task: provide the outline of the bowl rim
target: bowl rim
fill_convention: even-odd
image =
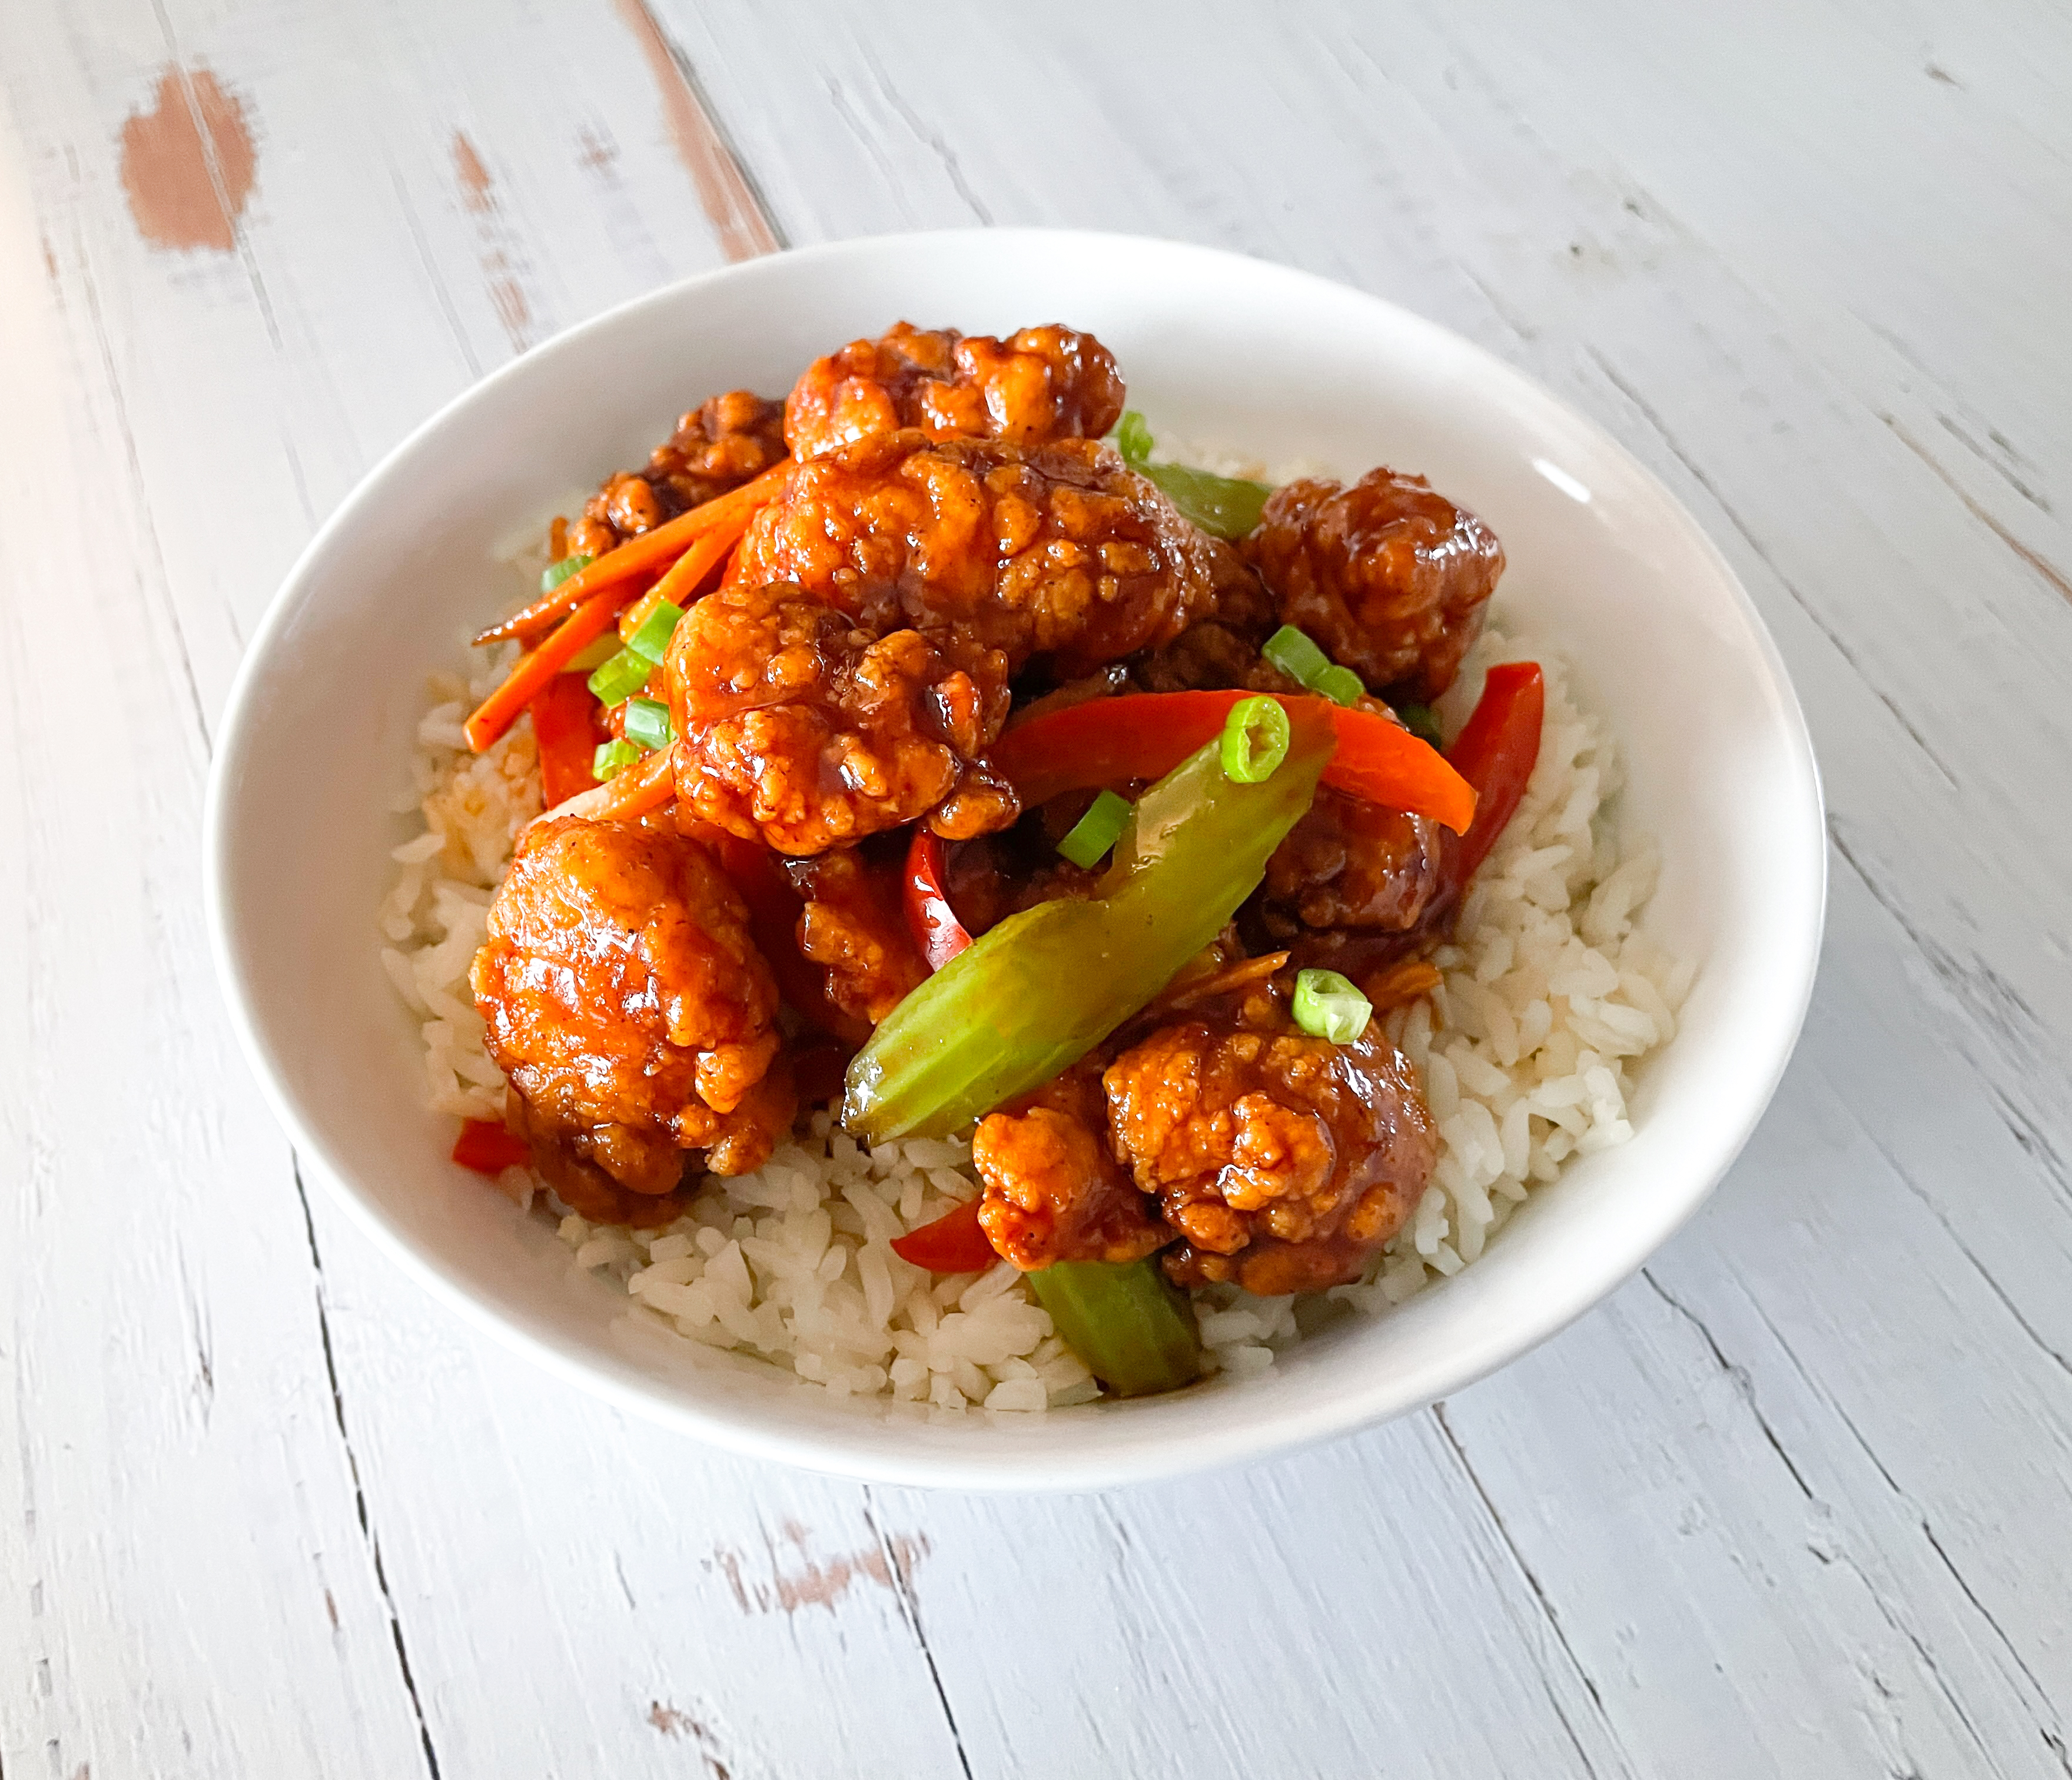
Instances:
[[[1766,1112],[1803,1030],[1823,938],[1828,883],[1824,794],[1804,712],[1775,641],[1729,562],[1676,495],[1610,434],[1524,371],[1450,329],[1356,286],[1256,256],[1162,237],[1097,230],[973,227],[868,236],[787,249],[672,281],[569,327],[462,389],[380,455],[311,536],[275,591],[239,663],[217,726],[205,795],[201,837],[204,911],[216,973],[241,1050],[275,1119],[333,1198],[383,1252],[437,1300],[530,1363],[612,1404],[729,1452],[827,1474],[902,1486],[1054,1493],[1112,1489],[1231,1468],[1308,1448],[1416,1411],[1491,1374],[1558,1333],[1626,1283],[1708,1199]],[[783,275],[779,268],[894,250],[1048,251],[1067,244],[1194,257],[1207,265],[1237,263],[1375,306],[1396,327],[1462,358],[1482,377],[1560,420],[1639,481],[1737,603],[1774,698],[1797,787],[1796,816],[1811,829],[1797,899],[1811,912],[1778,966],[1790,968],[1770,1067],[1748,1082],[1746,1112],[1707,1174],[1668,1215],[1650,1221],[1582,1281],[1545,1293],[1511,1330],[1436,1383],[1407,1397],[1376,1403],[1381,1390],[1347,1391],[1297,1424],[1269,1412],[1227,1418],[1216,1432],[1172,1440],[1148,1460],[1141,1445],[1036,1455],[1005,1442],[999,1450],[926,1451],[873,1439],[878,1424],[859,1420],[855,1435],[801,1430],[686,1400],[663,1385],[602,1365],[578,1347],[524,1328],[417,1246],[359,1186],[302,1112],[263,1034],[232,923],[229,861],[235,828],[235,784],[272,656],[338,536],[351,530],[399,463],[460,411],[594,335],[714,284]]]

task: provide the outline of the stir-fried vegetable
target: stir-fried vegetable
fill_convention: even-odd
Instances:
[[[1504,663],[1490,669],[1477,706],[1448,753],[1448,759],[1475,789],[1478,799],[1475,816],[1447,861],[1454,886],[1464,888],[1516,811],[1537,761],[1544,711],[1544,680],[1537,663]]]
[[[579,673],[586,676],[610,660],[620,651],[621,641],[615,633],[607,631],[580,651],[562,666],[561,672],[563,675]]]
[[[993,764],[1012,782],[1024,806],[1033,808],[1063,791],[1161,775],[1202,743],[1220,737],[1231,709],[1249,696],[1233,690],[1134,694],[1093,701],[1047,713],[1008,731],[992,750]],[[1305,709],[1329,714],[1335,729],[1337,748],[1323,782],[1368,802],[1434,819],[1457,832],[1466,830],[1475,812],[1474,792],[1457,771],[1428,745],[1379,714],[1293,697],[1281,700],[1292,718]]]
[[[480,633],[475,640],[479,644],[536,635],[589,600],[607,590],[624,593],[627,583],[667,564],[676,564],[664,578],[664,594],[675,599],[679,590],[667,585],[686,565],[679,559],[690,556],[694,543],[713,534],[726,534],[726,542],[704,560],[705,569],[724,556],[753,514],[785,490],[792,472],[792,460],[785,458],[751,481],[625,541],[567,578],[534,602]]]
[[[582,553],[564,557],[551,565],[542,573],[540,585],[542,594],[553,592],[572,576],[588,567],[595,558],[591,555]]]
[[[666,598],[657,598],[631,635],[626,639],[627,650],[654,664],[661,664],[676,627],[685,615],[683,609]]]
[[[451,1152],[452,1161],[477,1173],[494,1177],[509,1167],[528,1163],[531,1153],[526,1144],[510,1133],[501,1122],[467,1118]]]
[[[1153,464],[1149,460],[1154,441],[1141,413],[1133,410],[1124,413],[1113,441],[1127,465],[1157,485],[1184,516],[1206,532],[1229,541],[1244,538],[1257,528],[1264,505],[1273,491],[1260,483],[1224,477],[1174,464]]]
[[[1328,969],[1305,968],[1297,972],[1292,1003],[1292,1014],[1297,1026],[1305,1034],[1339,1044],[1352,1043],[1365,1030],[1373,1010],[1368,998],[1344,975]]]
[[[503,683],[484,700],[463,726],[469,747],[479,754],[492,746],[565,663],[608,627],[624,597],[622,590],[607,590],[578,607],[531,652],[521,657]]]
[[[1111,850],[1128,822],[1133,808],[1128,800],[1110,791],[1104,790],[1079,820],[1057,844],[1057,851],[1070,861],[1085,869],[1092,869]]]
[[[1429,705],[1411,701],[1394,706],[1397,717],[1412,733],[1436,748],[1442,745],[1443,738],[1434,713]]]
[[[902,882],[902,902],[909,931],[932,972],[939,969],[972,943],[971,935],[957,918],[948,898],[944,843],[925,828],[917,828],[910,848]]]
[[[668,707],[659,701],[644,697],[633,697],[626,701],[623,721],[626,738],[644,749],[666,748],[673,738]]]
[[[588,689],[606,707],[619,704],[644,687],[652,671],[653,663],[629,647],[622,648],[589,676]]]
[[[1271,776],[1286,754],[1290,731],[1286,712],[1276,700],[1264,696],[1242,700],[1230,709],[1219,742],[1221,765],[1227,776],[1239,783],[1257,783]]]
[[[1300,703],[1291,712],[1291,746],[1281,768],[1263,783],[1240,784],[1223,775],[1215,742],[1200,747],[1145,793],[1117,845],[1096,900],[1052,900],[1008,917],[900,1001],[850,1065],[843,1113],[846,1126],[873,1141],[911,1133],[939,1135],[957,1129],[1005,1100],[1050,1079],[1152,1000],[1221,929],[1261,879],[1271,853],[1309,806],[1334,743],[1325,705]]]
[[[591,774],[594,782],[606,783],[643,758],[643,750],[631,742],[622,738],[615,738],[598,745],[594,752]]]
[[[939,1274],[988,1270],[999,1259],[979,1220],[982,1197],[964,1202],[942,1216],[891,1241],[894,1252],[909,1262]]]
[[[1282,625],[1261,646],[1260,655],[1273,667],[1307,689],[1333,665],[1330,656],[1305,632],[1293,625]]]
[[[1263,659],[1307,689],[1343,706],[1353,706],[1366,694],[1366,687],[1355,670],[1334,663],[1324,650],[1298,627],[1285,624],[1270,636],[1260,649]]]
[[[537,747],[544,808],[549,809],[586,791],[596,782],[592,766],[598,736],[594,717],[598,705],[582,682],[571,676],[557,674],[535,696],[529,707]]]
[[[1202,1361],[1195,1320],[1185,1295],[1168,1281],[1155,1256],[1127,1264],[1064,1261],[1026,1276],[1038,1301],[1050,1316],[1058,1332],[1104,1386],[1124,1397],[1178,1389],[1198,1377]]]
[[[1310,689],[1342,706],[1355,706],[1366,693],[1365,684],[1353,669],[1340,664],[1333,664],[1319,674],[1311,684]]]

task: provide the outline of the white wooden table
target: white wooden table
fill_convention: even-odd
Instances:
[[[1118,1775],[2067,1777],[2072,1732],[2072,17],[2035,1],[1753,0],[1747,6],[1241,5],[807,7],[789,0],[3,0],[0,44],[0,1772],[29,1777]],[[866,1489],[735,1461],[622,1416],[529,1369],[439,1311],[302,1182],[231,1044],[202,942],[196,824],[212,733],[243,642],[305,536],[382,450],[468,381],[565,325],[667,279],[791,243],[972,220],[1102,226],[1236,245],[1379,291],[1492,347],[1597,417],[1664,476],[1733,559],[1789,660],[1821,751],[1836,857],[1827,950],[1806,1038],[1765,1125],[1706,1213],[1612,1301],[1541,1351],[1430,1413],[1251,1473],[1103,1499],[979,1499]]]

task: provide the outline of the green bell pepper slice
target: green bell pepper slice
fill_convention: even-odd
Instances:
[[[945,1136],[1056,1075],[1148,1004],[1223,928],[1260,882],[1273,849],[1309,806],[1334,744],[1328,708],[1301,704],[1291,711],[1289,752],[1270,778],[1252,784],[1233,782],[1221,770],[1219,739],[1199,749],[1145,791],[1120,838],[1095,900],[1051,900],[1007,918],[948,962],[898,1004],[849,1065],[842,1118],[849,1131],[872,1142],[909,1135]]]

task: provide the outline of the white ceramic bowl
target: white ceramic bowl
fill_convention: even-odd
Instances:
[[[1825,891],[1822,804],[1807,730],[1777,652],[1725,561],[1666,490],[1611,439],[1517,372],[1452,335],[1367,295],[1280,267],[1190,245],[1090,234],[1000,230],[863,240],[753,261],[657,292],[561,335],[471,389],[392,453],[322,528],[282,588],[241,668],[215,762],[205,841],[212,929],[227,997],[255,1072],[299,1150],[380,1243],[439,1297],[553,1371],[705,1441],[822,1470],[906,1484],[1056,1490],[1107,1487],[1245,1460],[1379,1421],[1453,1392],[1548,1337],[1623,1281],[1699,1205],[1749,1137],[1795,1042],[1815,972]],[[1492,523],[1510,558],[1498,600],[1516,626],[1559,642],[1619,735],[1631,766],[1623,819],[1659,838],[1665,866],[1645,927],[1701,966],[1675,1038],[1642,1070],[1629,1145],[1578,1161],[1522,1209],[1478,1263],[1384,1318],[1351,1322],[1298,1346],[1264,1379],[1046,1415],[939,1417],[851,1401],[630,1323],[623,1293],[576,1271],[556,1236],[446,1160],[453,1122],[422,1110],[417,1042],[378,964],[374,913],[409,826],[387,812],[406,775],[426,673],[460,660],[467,634],[510,604],[515,583],[495,553],[614,467],[639,462],[680,409],[709,393],[744,385],[780,394],[812,356],[902,317],[979,333],[1056,319],[1093,331],[1116,352],[1136,405],[1178,434],[1276,460],[1317,458],[1350,475],[1381,462],[1416,471]]]

